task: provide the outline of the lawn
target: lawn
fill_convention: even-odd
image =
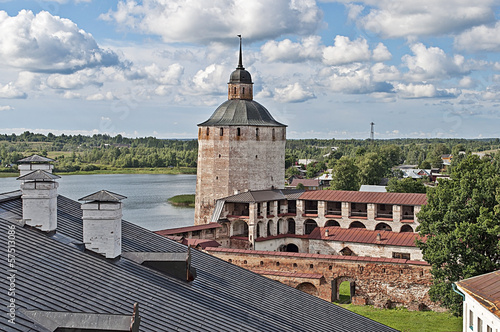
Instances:
[[[349,282],[344,282],[340,285],[339,294],[340,299],[337,304],[351,311],[401,331],[408,332],[449,332],[462,331],[462,318],[454,316],[448,313],[439,313],[431,311],[409,311],[403,308],[387,309],[379,309],[372,306],[358,306],[350,304],[341,304],[350,302],[349,287]]]

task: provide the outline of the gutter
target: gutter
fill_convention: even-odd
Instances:
[[[454,283],[452,283],[452,287],[453,291],[460,295],[461,295],[463,303],[465,300],[465,296],[462,292],[458,290],[456,284]]]

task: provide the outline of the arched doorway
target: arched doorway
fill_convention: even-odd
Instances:
[[[299,248],[295,244],[291,243],[285,246],[285,251],[288,252],[299,252]]]
[[[354,278],[345,276],[342,276],[332,280],[332,301],[344,304],[351,303],[353,295],[355,297],[355,289],[356,287]]]
[[[297,285],[296,289],[300,290],[311,295],[316,296],[318,295],[318,291],[316,287],[311,283],[307,282],[305,282],[298,285]]]
[[[241,236],[248,237],[248,227],[247,223],[241,220],[236,220],[236,221],[232,223],[232,236]]]
[[[384,223],[380,223],[376,225],[375,230],[390,231],[392,231],[392,229],[388,224]]]
[[[277,235],[281,234],[285,234],[286,232],[286,221],[283,219],[279,219],[277,223]]]
[[[340,227],[340,223],[339,225],[338,221],[334,220],[328,220],[325,225],[325,227],[331,227],[333,226]]]
[[[293,218],[289,218],[287,221],[288,225],[288,234],[295,234],[295,220]]]
[[[400,232],[414,232],[413,228],[409,225],[403,225],[401,228]]]
[[[366,226],[362,223],[358,221],[355,221],[350,224],[349,228],[366,228]]]
[[[307,219],[304,224],[304,234],[309,234],[317,227],[317,223],[313,220],[311,219]]]
[[[263,237],[265,233],[264,230],[264,224],[261,220],[259,223],[258,221],[257,228],[257,238]]]

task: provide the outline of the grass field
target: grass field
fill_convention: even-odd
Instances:
[[[403,308],[389,309],[378,309],[371,306],[357,306],[350,304],[344,304],[350,302],[349,286],[349,282],[344,282],[340,284],[339,293],[339,300],[337,304],[351,311],[401,331],[406,332],[453,332],[462,331],[462,318],[454,316],[448,313],[439,313],[431,311],[409,311]]]
[[[177,195],[170,198],[167,200],[172,204],[177,206],[194,207],[195,207],[195,195],[193,194],[186,194],[182,195]]]

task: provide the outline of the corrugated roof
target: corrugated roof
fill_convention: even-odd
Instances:
[[[43,170],[37,170],[21,176],[17,178],[17,180],[30,181],[52,181],[60,178],[60,176],[47,172]]]
[[[234,99],[226,101],[218,107],[209,119],[202,123],[198,124],[198,126],[268,126],[285,127],[287,126],[276,121],[265,107],[253,100]]]
[[[396,246],[415,247],[415,240],[418,239],[426,240],[415,233],[409,232],[396,233],[398,232],[375,230],[368,230],[361,228],[355,228],[347,229],[333,226],[331,227],[316,227],[309,235],[309,239],[325,240],[343,242],[365,243],[372,244],[379,244]],[[381,234],[381,240],[377,242],[377,235]],[[329,235],[325,237],[325,231],[328,230]]]
[[[119,202],[122,200],[127,198],[128,197],[122,195],[105,190],[101,190],[99,191],[94,193],[86,196],[79,199],[79,201],[90,201],[109,202]]]
[[[5,319],[0,322],[0,330],[48,332],[22,313],[20,309],[66,312],[90,312],[94,313],[128,315],[134,303],[139,303],[141,316],[140,331],[333,331],[396,331],[390,328],[315,297],[226,262],[203,252],[193,250],[191,265],[196,269],[197,277],[193,282],[186,283],[122,257],[112,260],[79,249],[74,245],[57,240],[59,238],[32,229],[16,226],[16,253],[19,258],[14,265],[19,276],[16,280],[16,296],[17,312],[15,325],[8,325]],[[186,247],[129,222],[122,221],[122,252],[186,252]],[[82,243],[82,211],[79,203],[58,195],[58,227],[56,236]],[[0,233],[5,234],[12,225],[4,216],[13,214],[22,219],[22,198],[14,198],[0,202]],[[0,251],[7,252],[7,241],[0,241]],[[9,301],[7,292],[2,292],[0,298],[4,304]],[[8,280],[3,278],[2,284],[7,287]]]
[[[270,190],[265,190],[249,191],[238,194],[224,198],[222,200],[233,203],[240,203],[261,202],[279,200],[294,200],[298,198],[305,191],[298,189],[274,189]]]
[[[315,191],[308,191],[303,193],[300,197],[301,200],[335,201],[340,202],[368,203],[385,204],[408,205],[423,205],[427,204],[426,194],[408,193],[393,193],[371,192],[345,191],[327,190],[319,190]]]
[[[470,295],[477,301],[482,304],[485,308],[500,318],[500,270],[463,280],[456,283],[458,286]]]
[[[56,160],[49,158],[45,157],[34,154],[34,155],[18,160],[17,163],[44,163],[53,162]]]
[[[198,225],[183,227],[174,228],[162,230],[155,231],[153,232],[157,234],[163,236],[181,233],[196,231],[208,229],[213,229],[222,227],[220,224],[216,223],[210,223],[208,224]]]

